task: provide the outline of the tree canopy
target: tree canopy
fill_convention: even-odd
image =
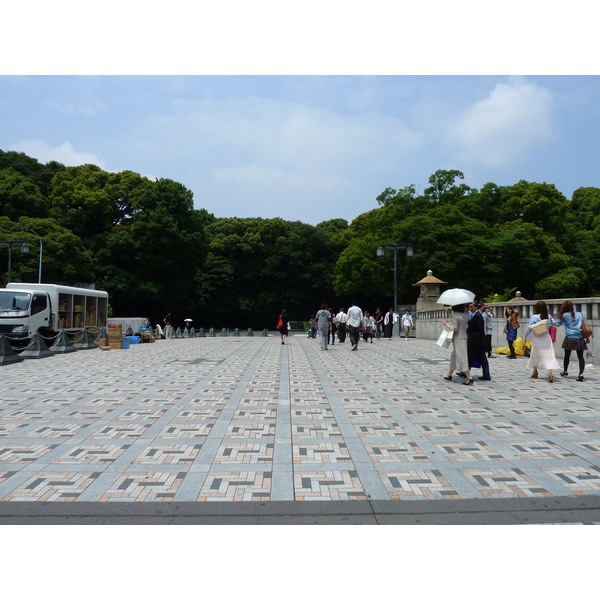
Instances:
[[[14,281],[38,281],[39,239],[27,229],[34,229],[44,242],[43,281],[57,283],[93,283],[109,292],[114,315],[148,316],[157,323],[169,309],[179,323],[189,316],[198,326],[270,328],[283,307],[292,319],[305,320],[324,302],[337,309],[355,299],[368,309],[392,304],[393,252],[379,258],[375,253],[380,244],[411,244],[415,253],[410,259],[401,251],[397,253],[399,303],[414,304],[419,291],[414,285],[429,269],[452,286],[472,289],[480,298],[516,288],[527,298],[576,297],[596,294],[600,286],[600,188],[580,187],[569,201],[552,184],[523,181],[505,187],[489,182],[478,190],[463,184],[464,174],[457,170],[437,170],[421,195],[412,183],[398,189],[388,187],[373,200],[378,206],[361,214],[350,223],[340,217],[314,225],[277,218],[219,218],[195,206],[192,192],[180,183],[165,178],[152,181],[132,171],[111,173],[91,164],[68,168],[54,161],[45,165],[21,153],[0,151],[0,239],[26,240],[33,250],[27,255],[13,252],[12,272]],[[6,247],[0,247],[0,279],[6,280],[8,255]]]

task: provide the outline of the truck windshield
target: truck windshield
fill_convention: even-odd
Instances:
[[[28,310],[31,298],[31,294],[22,292],[1,291],[0,294],[0,313],[15,311],[24,311]]]

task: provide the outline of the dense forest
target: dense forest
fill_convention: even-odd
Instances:
[[[69,168],[55,161],[43,164],[25,154],[0,151],[0,240],[26,241],[32,249],[28,255],[12,250],[12,281],[34,282],[38,281],[39,239],[26,229],[32,229],[43,239],[43,282],[72,284],[91,283],[109,292],[113,316],[148,316],[156,323],[170,309],[178,322],[190,316],[197,327],[273,328],[281,308],[287,309],[291,319],[305,320],[326,300],[336,310],[354,298],[365,308],[390,307],[393,293],[393,252],[378,258],[375,251],[380,244],[407,243],[415,249],[412,258],[398,252],[398,299],[401,304],[413,304],[419,292],[413,285],[430,270],[453,286],[471,289],[480,297],[511,295],[518,288],[527,299],[598,295],[600,287],[600,188],[580,187],[569,200],[551,184],[520,181],[509,187],[488,183],[478,190],[462,184],[463,174],[457,170],[439,170],[429,178],[429,186],[420,195],[413,184],[401,189],[386,188],[376,199],[378,207],[360,215],[351,223],[339,218],[312,225],[275,218],[217,218],[203,209],[194,208],[192,192],[180,183],[167,179],[150,180],[132,171],[109,173],[92,164]],[[0,246],[0,285],[6,284],[8,272],[8,247]]]

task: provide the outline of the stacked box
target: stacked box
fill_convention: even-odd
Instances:
[[[141,331],[140,337],[141,339],[141,343],[150,343],[154,342],[154,339],[151,332],[149,331]]]
[[[122,349],[122,340],[124,339],[122,327],[122,324],[109,323],[107,327],[108,335],[108,342],[110,349]]]

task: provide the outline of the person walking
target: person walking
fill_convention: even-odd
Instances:
[[[330,314],[330,327],[329,331],[328,342],[330,338],[331,345],[334,345],[335,341],[335,335],[337,331],[337,327],[336,323],[335,314],[332,308],[328,307],[327,309]]]
[[[456,305],[452,307],[453,314],[452,325],[443,320],[442,323],[446,328],[451,328],[454,332],[452,340],[452,351],[450,361],[448,374],[443,378],[451,382],[454,369],[463,374],[467,378],[463,385],[473,385],[473,379],[470,372],[467,347],[468,341],[467,330],[466,305],[461,305]]]
[[[384,318],[384,322],[385,334],[387,338],[391,341],[393,333],[393,325],[397,322],[398,318],[392,307],[390,307]]]
[[[373,319],[368,311],[365,311],[364,315],[363,328],[363,338],[366,344],[369,340],[369,338],[371,343],[373,343]]]
[[[493,324],[493,312],[492,307],[487,305],[482,308],[482,315],[484,319],[486,338],[486,350],[488,358],[493,358],[492,353],[492,346]]]
[[[163,321],[165,325],[165,329],[164,334],[166,339],[171,339],[173,334],[172,319],[172,315],[171,311],[168,311],[168,312],[164,318]]]
[[[383,326],[384,316],[381,312],[380,307],[377,307],[375,312],[373,316],[375,332],[376,340],[380,340],[382,332]]]
[[[571,353],[574,349],[577,355],[579,366],[579,374],[576,381],[583,381],[585,365],[584,351],[587,350],[587,345],[582,332],[583,318],[581,313],[575,311],[572,302],[568,300],[562,303],[560,310],[561,318],[553,322],[555,327],[565,325],[565,337],[561,346],[564,351],[563,366],[563,370],[560,374],[564,377],[568,377],[568,370]]]
[[[285,344],[285,340],[288,335],[288,321],[289,321],[286,310],[282,309],[279,319],[277,327],[280,333],[281,339],[281,344],[283,345]]]
[[[357,351],[360,335],[361,327],[363,323],[364,319],[362,310],[353,302],[347,313],[347,325],[348,323],[350,341],[352,346],[352,351]]]
[[[327,303],[323,303],[320,310],[316,314],[317,327],[319,334],[321,350],[327,350],[329,333],[331,325],[330,321],[331,317],[330,313],[327,309]]]
[[[309,338],[314,339],[316,338],[317,327],[317,323],[315,315],[314,314],[310,316],[309,325]]]
[[[517,359],[514,347],[514,342],[517,338],[517,333],[520,326],[518,319],[519,311],[512,306],[508,306],[505,311],[506,324],[503,331],[505,333],[510,352],[508,359]]]
[[[405,335],[405,339],[408,340],[410,331],[413,326],[413,320],[409,309],[406,309],[404,314],[402,317],[402,322],[404,329]]]
[[[482,369],[482,375],[478,379],[487,381],[491,380],[486,352],[486,340],[485,325],[481,309],[484,305],[479,302],[474,302],[473,307],[475,311],[468,323],[467,329],[469,366],[471,367],[479,362]]]
[[[337,326],[338,338],[339,343],[345,343],[346,336],[347,332],[347,316],[345,312],[344,313],[344,308],[340,308],[340,310],[336,316],[334,322],[336,325]],[[335,322],[337,319],[337,324]]]
[[[524,343],[526,343],[529,334],[532,333],[531,327],[543,320],[547,320],[547,326],[544,332],[532,335],[532,347],[528,366],[533,369],[531,378],[538,378],[538,369],[547,370],[549,384],[553,382],[553,375],[552,370],[561,368],[555,356],[553,344],[548,331],[548,327],[553,324],[553,320],[551,316],[548,312],[547,305],[543,300],[539,300],[535,306],[535,314],[532,315],[524,337]]]

